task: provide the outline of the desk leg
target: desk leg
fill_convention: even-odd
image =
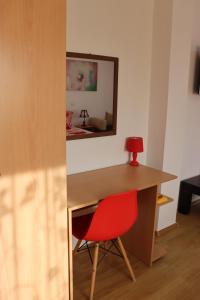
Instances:
[[[68,251],[69,259],[69,288],[70,300],[73,300],[73,265],[72,244],[72,212],[69,208],[68,210],[68,243],[69,247]]]
[[[154,251],[155,233],[156,211],[157,187],[155,186],[150,188],[143,190],[138,193],[138,218],[136,222],[131,229],[123,238],[124,243],[127,250],[140,260],[146,264],[151,266],[154,259]]]

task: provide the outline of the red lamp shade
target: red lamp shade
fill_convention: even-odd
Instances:
[[[127,139],[126,148],[128,152],[132,152],[133,154],[133,160],[129,163],[133,166],[138,166],[139,164],[136,159],[137,159],[137,153],[142,152],[143,152],[143,138],[141,137],[128,137]]]

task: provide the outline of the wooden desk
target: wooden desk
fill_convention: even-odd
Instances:
[[[123,238],[126,248],[129,252],[149,266],[151,266],[153,262],[163,256],[166,252],[155,244],[154,240],[155,234],[156,212],[157,187],[162,183],[175,179],[176,176],[148,167],[141,165],[137,167],[132,167],[128,164],[124,164],[82,173],[67,176],[68,206],[69,250],[70,278],[70,288],[71,300],[73,299],[73,275],[72,246],[72,213],[80,209],[95,205],[102,199],[109,195],[123,192],[137,188],[139,192],[138,195],[138,201],[139,211],[138,220],[132,228]]]

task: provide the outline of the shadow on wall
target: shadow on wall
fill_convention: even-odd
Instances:
[[[0,195],[0,263],[0,300],[19,300],[23,299],[38,300],[49,299],[62,300],[67,299],[68,282],[67,281],[67,247],[66,243],[67,237],[67,218],[66,195],[66,183],[62,176],[64,167],[55,168],[24,173],[17,175],[5,177],[1,179]]]

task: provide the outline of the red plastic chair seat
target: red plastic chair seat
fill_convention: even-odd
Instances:
[[[72,222],[72,232],[74,236],[80,240],[93,241],[102,241],[111,240],[116,238],[122,235],[129,230],[135,221],[138,213],[137,208],[137,190],[132,190],[132,191],[110,196],[101,201],[94,213],[74,218]]]

